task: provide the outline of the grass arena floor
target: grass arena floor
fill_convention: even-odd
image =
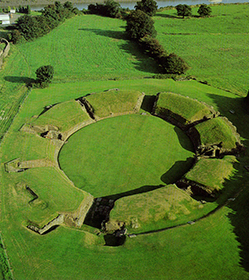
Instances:
[[[191,164],[187,162],[187,158],[193,158],[193,150],[192,145],[187,136],[180,130],[158,118],[149,116],[133,115],[127,115],[104,120],[88,126],[82,129],[69,138],[68,142],[63,147],[60,153],[59,160],[60,166],[70,179],[74,182],[76,186],[90,193],[96,197],[105,196],[128,191],[148,185],[154,185],[165,184],[165,181],[174,182],[190,168]],[[177,162],[181,162],[178,172],[176,171],[162,179],[163,175]]]

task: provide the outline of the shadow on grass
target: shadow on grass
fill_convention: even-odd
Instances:
[[[189,158],[185,161],[177,161],[167,172],[162,175],[160,179],[166,184],[173,184],[183,176],[193,165],[195,161],[195,159],[193,158]]]
[[[141,108],[142,109],[150,113],[152,112],[153,106],[156,99],[156,95],[145,95],[142,103]]]
[[[237,174],[230,180],[224,183],[226,190],[235,186],[237,193],[240,189],[241,192],[236,199],[228,204],[228,208],[229,206],[233,211],[227,215],[233,227],[233,232],[235,233],[237,241],[241,244],[239,245],[240,253],[240,265],[249,273],[249,241],[248,237],[249,229],[249,173],[244,167],[249,166],[249,153],[247,149],[241,153],[238,158],[239,163],[235,164],[235,169],[237,170]],[[210,93],[209,96],[213,99],[216,104],[218,109],[223,115],[227,116],[230,121],[237,127],[239,133],[243,138],[242,142],[245,147],[249,147],[249,111],[245,104],[244,99],[240,97],[235,98],[224,96],[215,95]],[[232,115],[229,111],[234,110],[234,112]]]
[[[174,127],[174,131],[175,131],[178,137],[178,140],[183,149],[193,152],[194,152],[194,148],[192,143],[188,136],[179,128],[178,127]]]
[[[117,200],[124,197],[129,196],[140,194],[152,191],[162,187],[164,187],[164,185],[156,185],[150,186],[152,185],[147,185],[136,189],[125,192],[112,195],[104,197],[115,201]]]
[[[158,12],[159,13],[156,13],[155,17],[160,17],[172,19],[182,19],[182,17],[177,16],[176,12],[175,15],[171,15]]]
[[[125,235],[118,237],[113,234],[106,234],[104,237],[105,242],[105,246],[120,246],[124,244],[126,239],[126,236]]]
[[[119,48],[125,52],[132,55],[132,56],[131,60],[137,70],[149,73],[157,74],[160,73],[160,69],[156,62],[153,59],[149,57],[140,50],[137,43],[130,40],[128,38],[126,35],[125,31],[115,31],[98,29],[94,29],[80,28],[79,30],[91,32],[95,33],[97,35],[106,37],[111,38],[114,40],[123,40],[123,44],[119,44]]]
[[[12,83],[20,83],[27,84],[27,85],[35,82],[35,79],[34,79],[27,77],[11,76],[6,76],[5,75],[4,80]]]

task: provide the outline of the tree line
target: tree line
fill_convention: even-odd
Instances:
[[[66,19],[71,17],[76,14],[79,14],[80,12],[76,7],[75,9],[70,1],[66,2],[62,5],[58,0],[54,4],[48,5],[42,10],[41,15],[33,16],[29,15],[25,15],[18,18],[17,23],[14,29],[10,34],[8,40],[13,42],[14,44],[23,41],[30,41],[42,36],[48,33]]]

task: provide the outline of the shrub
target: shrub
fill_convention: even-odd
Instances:
[[[185,4],[180,4],[176,6],[177,14],[178,16],[182,16],[184,18],[186,16],[190,16],[192,15],[192,11],[191,7]]]
[[[16,29],[12,31],[8,38],[8,41],[10,41],[14,43],[15,44],[16,44],[23,41],[24,39],[24,38],[21,34],[19,30]]]
[[[209,6],[205,4],[201,4],[197,12],[201,17],[210,16],[212,11],[210,7]]]
[[[36,73],[36,85],[43,88],[48,86],[48,84],[52,81],[54,73],[54,69],[53,66],[49,65],[45,65],[47,66],[42,66],[37,69],[35,73]]]
[[[157,2],[153,0],[142,0],[138,2],[137,3],[135,6],[135,10],[140,10],[144,12],[148,15],[150,16],[154,16],[156,13],[158,6],[157,7]]]
[[[146,36],[147,35],[152,37],[156,37],[156,31],[154,27],[154,21],[147,14],[140,10],[136,10],[138,11],[133,11],[127,16],[126,21],[127,22],[126,31],[130,39],[138,40]]]
[[[166,56],[162,56],[159,61],[159,63],[165,73],[170,74],[176,74],[180,75],[185,73],[189,68],[185,61],[180,57],[173,53],[169,54],[171,55]]]
[[[115,18],[117,18],[121,16],[121,8],[120,4],[112,0],[108,0],[103,3],[105,4],[100,4],[96,3],[96,5],[92,4],[91,3],[88,7],[88,10],[90,13],[97,14],[104,16]]]
[[[141,47],[144,51],[146,53],[151,57],[155,59],[157,59],[161,57],[162,56],[166,55],[166,52],[163,47],[159,42],[158,40],[149,36],[142,37],[139,41]]]

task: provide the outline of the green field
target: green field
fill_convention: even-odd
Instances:
[[[185,173],[191,165],[187,160],[193,156],[191,143],[184,133],[179,130],[174,130],[173,126],[158,118],[149,116],[131,115],[127,115],[101,121],[83,128],[72,136],[61,150],[59,160],[61,168],[74,183],[78,187],[88,192],[97,197],[112,195],[125,192],[147,186],[154,186],[175,181]],[[177,169],[164,175],[173,165]],[[177,139],[181,139],[181,143]]]
[[[213,86],[229,90],[240,95],[244,95],[248,91],[247,82],[248,77],[247,72],[247,66],[249,62],[248,47],[248,32],[247,32],[249,5],[221,5],[211,7],[212,11],[211,17],[204,18],[194,17],[182,19],[177,17],[176,9],[159,11],[154,18],[155,22],[155,26],[158,33],[157,38],[169,53],[174,52],[179,55],[189,64],[190,68],[187,74],[195,76],[199,80],[206,81]],[[193,15],[197,15],[197,6],[191,10]]]
[[[0,104],[1,116],[0,131],[3,135],[10,126],[1,143],[0,150],[0,228],[5,251],[0,251],[2,279],[23,279],[175,279],[195,280],[200,279],[249,279],[249,264],[248,221],[249,175],[244,166],[248,166],[248,152],[246,148],[239,156],[236,162],[215,166],[219,160],[215,159],[212,168],[203,161],[191,172],[194,177],[222,190],[217,200],[204,203],[195,200],[171,184],[190,168],[185,161],[193,156],[193,151],[188,140],[182,131],[160,119],[150,115],[151,101],[158,92],[172,92],[204,102],[229,119],[237,128],[243,144],[247,147],[249,136],[249,117],[244,107],[242,98],[247,92],[248,39],[247,28],[248,5],[213,6],[213,16],[205,19],[195,17],[183,19],[176,18],[176,10],[159,11],[154,18],[159,40],[168,52],[173,51],[185,59],[191,67],[188,74],[195,76],[197,80],[207,80],[211,87],[193,80],[188,81],[158,80],[148,78],[159,72],[155,63],[140,52],[135,43],[128,41],[124,34],[125,23],[121,20],[89,15],[85,15],[68,20],[49,34],[32,42],[13,46],[0,75],[1,91]],[[145,97],[138,114],[115,117],[100,121],[83,128],[72,136],[61,150],[60,161],[63,171],[54,166],[34,168],[18,173],[7,173],[5,169],[6,163],[17,158],[21,160],[48,159],[54,163],[56,147],[50,140],[20,130],[26,124],[46,125],[49,121],[64,131],[88,118],[74,100],[92,93],[100,93],[113,88],[130,92],[145,92]],[[86,190],[95,196],[131,194],[119,197],[110,215],[113,220],[127,220],[129,234],[136,233],[137,237],[127,238],[123,246],[113,247],[105,246],[105,236],[97,230],[86,225],[77,229],[65,225],[41,236],[25,228],[29,220],[42,226],[64,211],[75,211],[88,194],[80,189]],[[43,64],[52,64],[55,68],[55,80],[47,89],[33,89],[23,101],[28,90],[23,86],[30,76],[34,78],[36,69]],[[39,198],[32,202],[33,197],[24,189],[27,184]],[[231,176],[215,176],[219,169],[230,171]],[[142,225],[136,229],[131,226],[135,218]],[[157,232],[149,232],[177,225],[179,227]],[[45,106],[56,105],[42,115]],[[159,189],[143,188],[160,185],[167,185]],[[111,106],[103,112],[109,114]],[[11,271],[5,272],[10,263]],[[200,177],[198,167],[203,171]],[[187,224],[190,220],[196,223]]]

